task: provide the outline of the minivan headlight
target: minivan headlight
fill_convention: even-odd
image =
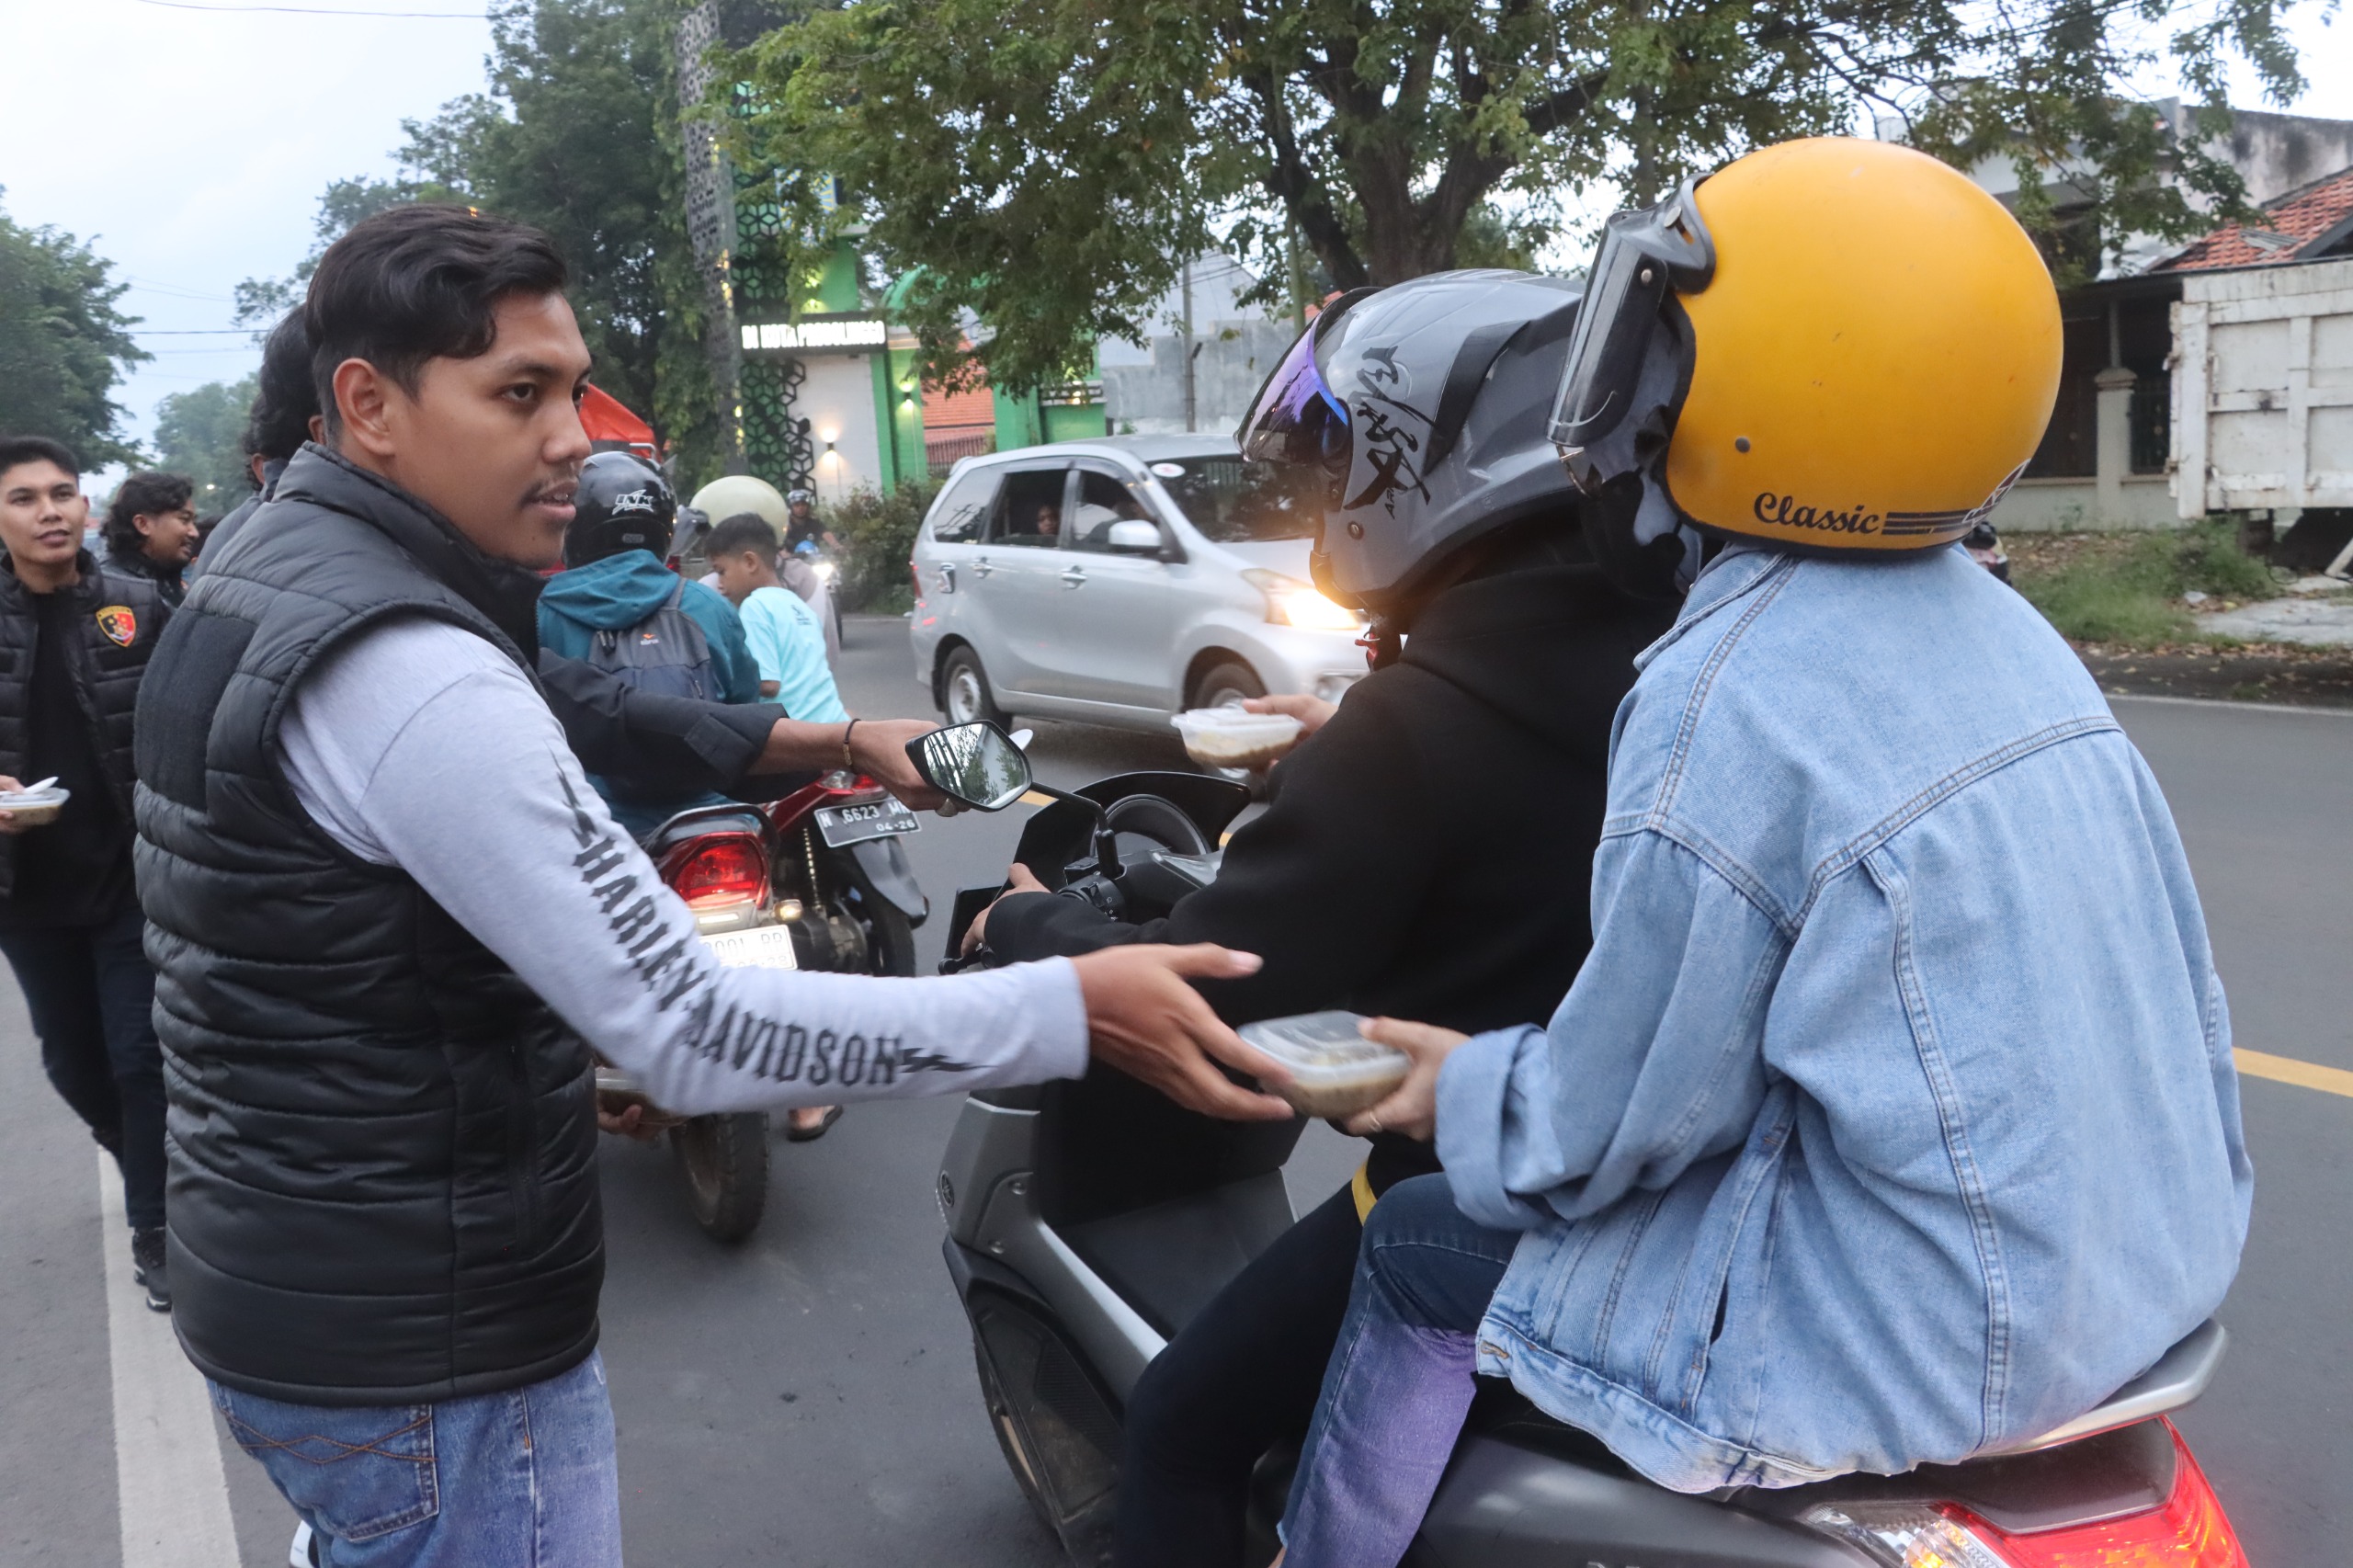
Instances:
[[[1356,631],[1363,624],[1357,613],[1341,606],[1321,594],[1312,585],[1276,572],[1261,569],[1247,569],[1241,574],[1261,591],[1267,601],[1267,619],[1270,623],[1309,630]]]

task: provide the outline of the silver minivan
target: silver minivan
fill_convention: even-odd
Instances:
[[[1360,618],[1317,593],[1308,579],[1315,512],[1265,464],[1245,462],[1230,437],[1156,436],[1063,442],[960,460],[926,515],[912,553],[916,598],[910,629],[916,675],[951,723],[1021,714],[1162,731],[1175,712],[1259,695],[1304,692],[1335,700],[1365,672]]]

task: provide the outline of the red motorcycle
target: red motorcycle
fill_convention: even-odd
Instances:
[[[929,910],[899,839],[921,826],[917,815],[865,776],[836,770],[772,803],[704,806],[673,815],[643,842],[663,880],[691,909],[707,943],[727,964],[900,976],[915,973],[915,932]],[[769,1118],[764,1111],[680,1117],[654,1105],[625,1073],[601,1062],[597,1070],[599,1109],[615,1117],[635,1106],[639,1135],[665,1134],[685,1176],[694,1220],[709,1234],[721,1242],[739,1242],[756,1228],[764,1211],[768,1175]]]

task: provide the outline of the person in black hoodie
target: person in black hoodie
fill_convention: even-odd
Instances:
[[[1429,417],[1394,398],[1394,382],[1328,390],[1320,376],[1358,302],[1325,313],[1261,392],[1260,408],[1290,403],[1291,439],[1315,463],[1378,466],[1379,419],[1413,420],[1416,464],[1386,496],[1360,472],[1334,487],[1315,562],[1319,587],[1375,612],[1376,668],[1271,775],[1269,807],[1232,836],[1218,879],[1157,922],[1115,925],[1074,898],[1016,890],[985,912],[981,937],[1000,958],[1027,959],[1130,941],[1219,941],[1263,955],[1256,975],[1200,985],[1222,1017],[1234,1024],[1332,1007],[1478,1029],[1549,1018],[1591,942],[1586,892],[1602,823],[1612,715],[1635,677],[1634,656],[1673,623],[1675,597],[1625,593],[1587,552],[1574,492],[1539,435],[1577,297],[1527,275],[1483,273],[1426,278],[1377,294],[1403,378],[1439,403]],[[1113,1560],[1119,1568],[1234,1568],[1243,1559],[1248,1478],[1263,1452],[1305,1431],[1346,1308],[1365,1212],[1394,1182],[1439,1168],[1429,1144],[1382,1132],[1356,1177],[1254,1261],[1174,1338],[1140,1381],[1127,1408]],[[1347,528],[1349,496],[1381,513],[1373,528]],[[1449,412],[1444,388],[1461,381],[1472,395]],[[1480,466],[1466,479],[1446,464],[1458,452]],[[1263,438],[1246,455],[1281,462]],[[1415,337],[1393,324],[1439,323]]]
[[[69,795],[51,821],[0,809],[0,944],[24,994],[50,1081],[119,1165],[136,1274],[154,1311],[171,1306],[165,1263],[165,1099],[159,1044],[150,1017],[155,979],[145,957],[132,869],[132,709],[147,662],[168,612],[152,578],[103,567],[82,544],[88,506],[71,452],[40,437],[0,438],[0,792],[52,778]]]

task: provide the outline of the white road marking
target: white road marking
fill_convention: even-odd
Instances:
[[[167,1316],[149,1310],[131,1269],[121,1182],[110,1155],[99,1151],[99,1166],[122,1568],[238,1568],[239,1562],[214,1418],[204,1381],[181,1350]]]

